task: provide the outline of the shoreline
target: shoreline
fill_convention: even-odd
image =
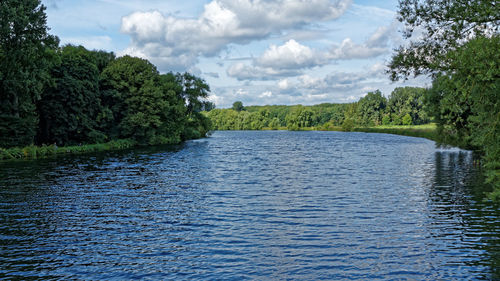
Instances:
[[[70,146],[63,146],[59,147],[55,145],[46,145],[38,146],[32,145],[21,148],[17,147],[5,149],[6,148],[0,148],[0,161],[27,160],[35,160],[44,159],[57,156],[58,155],[72,155],[96,152],[101,152],[127,149],[139,146],[137,142],[129,139],[123,139],[119,140],[116,140],[105,143],[95,144],[89,144]]]
[[[87,153],[127,149],[142,146],[135,141],[128,139],[122,139],[105,143],[95,144],[89,144],[70,146],[64,146],[58,147],[54,145],[48,145],[37,146],[33,145],[21,148],[17,147],[5,149],[0,147],[0,161],[19,160],[34,160],[48,158],[60,155],[82,154]],[[355,127],[350,131],[346,131],[339,127],[334,126],[326,127],[310,127],[302,128],[297,131],[329,131],[352,132],[379,133],[417,137],[428,139],[437,142],[438,137],[436,131],[436,124],[432,124],[406,126],[402,125],[369,127]],[[277,129],[269,128],[262,128],[261,131],[282,130],[294,131],[289,130],[285,127],[281,127]]]

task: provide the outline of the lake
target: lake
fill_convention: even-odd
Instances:
[[[498,207],[482,200],[483,182],[479,167],[473,165],[474,155],[468,151],[436,148],[435,143],[424,139],[382,134],[327,132],[249,131],[217,131],[209,138],[187,142],[181,145],[158,147],[30,161],[0,162],[0,279],[111,279],[294,280],[500,280],[500,214]]]

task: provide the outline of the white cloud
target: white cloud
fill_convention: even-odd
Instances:
[[[228,75],[239,80],[266,80],[277,77],[294,76],[301,75],[305,69],[312,68],[329,64],[335,60],[363,59],[376,57],[389,51],[390,36],[395,30],[392,25],[388,27],[380,27],[362,44],[356,44],[349,38],[344,39],[340,45],[335,45],[328,51],[313,49],[307,46],[303,45],[292,39],[289,40],[280,46],[272,45],[259,57],[251,61],[251,64],[245,64],[241,62],[236,63],[230,66],[227,71]]]
[[[381,39],[388,39],[382,34],[377,34],[378,30],[375,34],[377,37],[372,36],[368,41],[363,44],[356,44],[349,38],[344,39],[340,45],[341,46],[334,46],[330,51],[331,59],[359,59],[376,57],[389,51],[387,47],[388,40],[386,40],[382,46]]]
[[[259,98],[268,98],[272,97],[273,93],[270,91],[267,91],[263,92],[260,96],[259,94]]]
[[[308,47],[300,44],[292,39],[281,46],[271,45],[269,49],[264,52],[256,61],[256,64],[261,67],[271,67],[275,69],[306,68],[319,65],[326,63],[326,55],[320,52],[315,51]]]
[[[284,90],[288,89],[289,85],[289,83],[288,79],[283,79],[278,82],[278,87],[283,90]]]
[[[196,63],[199,55],[210,57],[215,55],[227,47],[229,43],[245,44],[255,40],[265,39],[272,34],[278,34],[284,30],[296,28],[315,22],[335,19],[342,15],[350,4],[352,0],[339,0],[332,2],[328,0],[279,0],[275,1],[229,0],[213,0],[204,6],[204,12],[196,19],[187,19],[170,16],[165,16],[158,11],[136,12],[122,18],[121,32],[131,36],[132,44],[122,53],[131,54],[139,53],[148,58],[161,69],[184,66],[186,68]],[[184,57],[181,62],[172,61],[180,57]]]

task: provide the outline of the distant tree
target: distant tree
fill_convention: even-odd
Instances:
[[[268,125],[271,129],[275,130],[279,129],[280,125],[280,122],[278,118],[276,117],[274,117]]]
[[[232,108],[234,110],[238,112],[244,110],[244,107],[242,102],[241,101],[237,101],[233,103]]]
[[[113,52],[108,52],[100,50],[92,50],[94,51],[89,51],[93,61],[94,61],[99,73],[102,73],[105,68],[114,60],[117,58]]]
[[[412,118],[410,114],[408,112],[407,114],[403,116],[402,120],[402,124],[405,125],[412,125]]]
[[[286,118],[287,126],[289,130],[299,130],[307,127],[311,127],[313,123],[314,118],[314,114],[312,110],[306,107],[299,105],[298,105],[288,114]]]
[[[393,120],[401,120],[407,114],[409,114],[412,120],[413,124],[423,124],[429,121],[425,108],[424,101],[424,96],[426,91],[424,88],[412,87],[406,87],[402,88],[395,88],[391,94],[388,99],[387,104],[386,112],[387,112],[394,116]]]
[[[201,106],[201,110],[204,111],[208,112],[216,108],[216,107],[215,103],[208,101],[203,101]]]
[[[37,129],[38,119],[36,112],[35,104],[39,100],[44,86],[51,81],[48,71],[54,59],[54,50],[58,44],[58,39],[54,36],[49,35],[46,20],[45,8],[39,0],[1,0],[0,5],[0,129],[0,147],[22,146],[33,143]]]
[[[391,121],[390,114],[385,114],[382,118],[382,125],[390,125]]]
[[[361,98],[358,102],[358,119],[362,125],[368,126],[379,125],[381,124],[382,114],[386,106],[387,100],[378,89],[377,91],[373,92],[369,92],[365,97]]]
[[[207,99],[210,92],[210,87],[204,80],[189,73],[180,73],[176,74],[176,83],[181,86],[181,91],[178,93],[181,99],[185,102],[187,121],[185,129],[181,135],[182,139],[188,139],[197,138],[205,135],[208,133],[212,126],[209,119],[204,115],[201,112],[207,104]]]

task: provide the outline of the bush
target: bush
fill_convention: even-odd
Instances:
[[[403,126],[404,125],[412,125],[412,116],[411,118],[410,114],[407,113],[402,119]]]
[[[349,132],[354,130],[355,124],[354,120],[351,118],[346,118],[342,124],[342,130],[346,132]]]
[[[387,114],[383,116],[382,120],[382,124],[386,126],[391,124],[391,119],[389,114]]]

